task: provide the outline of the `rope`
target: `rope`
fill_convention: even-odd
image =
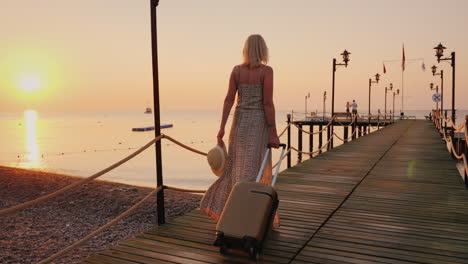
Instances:
[[[327,125],[320,130],[315,132],[311,132],[313,133],[304,130],[297,125],[298,124],[292,123],[296,128],[305,133],[311,135],[313,135],[321,133],[326,130],[328,129],[328,128],[332,123],[332,122],[336,117],[336,116],[332,118]]]
[[[273,169],[278,165],[280,161],[284,159],[286,156],[287,158],[287,156],[291,151],[291,149],[288,149],[288,151],[286,151],[282,158],[274,165],[273,165],[272,169]]]
[[[103,226],[76,242],[64,249],[43,260],[38,263],[43,264],[48,263],[61,256],[69,251],[74,249],[78,246],[86,242],[98,234],[104,231],[134,211],[151,197],[162,189],[162,187],[158,187],[147,195],[141,200],[126,211]]]
[[[164,185],[164,189],[166,189],[180,192],[195,193],[206,193],[206,190],[200,190],[186,189],[170,186],[168,186]]]
[[[467,149],[468,149],[468,127],[465,126],[464,134],[465,136],[465,141]]]
[[[347,141],[351,141],[349,140],[352,139],[352,135],[353,137],[355,133],[356,134],[359,129],[360,128],[356,128],[354,132],[349,136],[348,135]],[[339,136],[334,132],[333,134],[339,139],[344,142],[345,140]]]
[[[287,130],[290,126],[290,124],[288,124],[279,135],[278,137],[281,137]]]
[[[180,146],[181,147],[198,154],[205,156],[207,156],[207,153],[200,151],[190,147],[189,146],[182,143],[167,135],[162,134],[162,137],[167,139]]]
[[[71,184],[52,193],[43,196],[33,200],[4,209],[0,211],[0,216],[10,214],[18,211],[35,205],[49,200],[58,196],[64,193],[73,188],[91,181],[118,167],[129,160],[136,156],[159,140],[164,136],[161,135],[154,139],[153,139],[145,145],[133,153],[123,159],[112,165],[88,177]]]
[[[450,142],[451,151],[453,155],[455,158],[460,160],[463,159],[464,155],[465,154],[458,155],[456,152],[455,148],[453,144],[453,141],[450,135],[449,137],[448,140],[449,138],[448,142]]]
[[[463,159],[464,167],[465,176],[467,176],[468,178],[468,163],[465,155],[463,155]]]
[[[333,138],[332,136],[329,141],[325,143],[322,147],[312,152],[309,152],[301,151],[291,146],[289,152],[291,149],[299,153],[305,154],[309,154],[309,155],[317,153],[324,149],[327,145],[328,146]]]
[[[353,121],[349,124],[345,126],[342,122],[338,121],[338,118],[336,117],[334,118],[337,123],[344,127],[348,127],[355,123],[357,119],[358,118],[353,118]]]

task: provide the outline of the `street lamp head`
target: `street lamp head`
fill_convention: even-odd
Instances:
[[[444,49],[446,49],[446,47],[444,47],[440,42],[439,45],[433,48],[436,50],[436,57],[438,58],[438,62],[440,62],[440,59],[443,55]]]
[[[342,55],[343,59],[344,62],[346,67],[347,67],[347,65],[350,60],[349,59],[349,55],[352,54],[345,49],[342,54],[339,55]]]
[[[398,89],[397,88],[397,93],[395,94],[399,95],[400,90]]]
[[[433,75],[435,75],[437,70],[437,66],[433,65],[431,68]]]
[[[378,83],[380,79],[380,74],[377,73],[375,76],[376,82]]]
[[[394,89],[393,88],[393,84],[391,82],[390,84],[390,90]]]
[[[430,85],[430,89],[433,90],[434,85],[431,81]]]

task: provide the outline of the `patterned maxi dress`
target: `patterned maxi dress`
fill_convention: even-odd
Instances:
[[[237,104],[234,115],[229,140],[227,166],[224,172],[210,187],[202,199],[200,207],[202,211],[211,216],[214,220],[218,221],[233,186],[240,181],[255,181],[261,166],[269,140],[269,136],[263,103],[263,69],[260,69],[260,79],[258,84],[241,84],[237,83]],[[272,175],[271,154],[262,177],[261,182],[270,184]],[[275,226],[279,226],[279,218],[275,215]],[[236,80],[240,80],[240,70],[239,75]]]

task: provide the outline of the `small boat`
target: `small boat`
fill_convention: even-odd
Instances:
[[[152,112],[151,108],[149,107],[147,107],[144,113],[147,114],[151,114]]]
[[[132,131],[138,131],[136,132],[147,131],[151,131],[155,129],[155,127],[154,126],[150,126],[148,127],[132,128]],[[160,126],[161,129],[168,128],[174,127],[173,126],[173,124],[165,124]]]

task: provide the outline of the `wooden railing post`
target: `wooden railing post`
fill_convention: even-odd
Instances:
[[[445,110],[444,126],[444,131],[446,135],[447,133],[447,120],[446,122],[447,116],[447,110]]]
[[[318,146],[319,150],[319,154],[323,153],[322,152],[321,148],[322,150],[323,139],[323,133],[322,129],[323,127],[320,123],[319,128],[319,132],[320,130],[319,137],[319,144]]]
[[[313,156],[312,151],[313,153],[313,125],[309,125],[309,133],[310,131],[309,138],[309,146],[310,158],[314,157]]]
[[[356,139],[356,121],[357,123],[356,117],[353,118],[352,131],[352,140]]]
[[[290,150],[291,146],[291,114],[287,114],[287,126],[288,124],[287,133],[287,146],[288,150]],[[287,168],[291,168],[291,151],[288,152],[287,157]]]
[[[467,141],[468,143],[468,138],[465,137],[465,139],[464,150],[465,156],[468,160],[468,147],[466,143]],[[465,130],[467,130],[468,132],[468,115],[465,115]],[[468,174],[468,171],[465,171],[465,174]]]
[[[348,142],[348,130],[349,126],[345,126],[343,127],[344,135],[344,144]]]
[[[302,161],[302,142],[303,144],[302,139],[302,129],[303,125],[301,124],[297,125],[299,126],[298,133],[298,151],[299,149],[298,156],[298,163],[301,163]]]

